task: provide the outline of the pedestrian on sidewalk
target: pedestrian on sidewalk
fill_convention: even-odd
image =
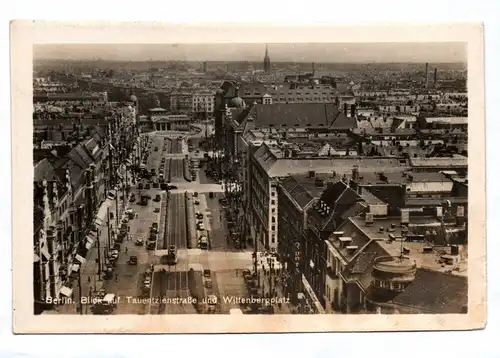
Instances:
[[[88,280],[89,285],[91,282],[91,278],[89,275]]]
[[[128,253],[128,247],[125,247],[125,253]]]
[[[116,274],[115,277],[115,282],[118,282],[118,274]]]

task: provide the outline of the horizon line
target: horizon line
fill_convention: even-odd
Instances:
[[[171,60],[155,59],[141,60],[133,59],[129,60],[117,59],[78,59],[56,58],[35,58],[34,56],[33,61],[55,61],[78,62],[124,62],[133,63],[156,62],[176,62],[180,63],[201,62],[228,63],[247,62],[252,63],[263,62],[260,60],[246,60],[244,59],[238,60]],[[395,62],[387,61],[380,62],[374,61],[351,61],[347,62],[343,61],[301,61],[289,60],[287,61],[272,61],[273,64],[280,63],[286,63],[309,64],[313,63],[318,64],[326,63],[339,64],[426,64],[424,63],[433,64],[467,64],[469,61],[441,61],[437,62],[429,61],[393,61]]]

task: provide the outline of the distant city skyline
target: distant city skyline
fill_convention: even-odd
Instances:
[[[425,62],[434,63],[467,63],[467,44],[455,42],[438,43],[287,43],[267,43],[271,62],[365,63],[385,63],[398,62],[421,63]],[[214,43],[212,44],[40,44],[34,45],[33,54],[35,60],[49,59],[84,60],[135,61],[244,61],[256,62],[264,59],[266,43]]]

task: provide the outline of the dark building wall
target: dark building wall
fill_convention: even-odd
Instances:
[[[325,294],[326,268],[326,261],[325,263],[326,252],[325,242],[321,238],[321,233],[317,234],[312,228],[307,228],[302,235],[304,243],[302,251],[304,254],[304,259],[302,262],[302,270],[307,280],[311,286],[323,307],[325,307],[326,302],[324,298]],[[313,267],[311,267],[311,262],[313,263]]]

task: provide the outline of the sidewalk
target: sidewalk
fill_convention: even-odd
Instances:
[[[99,229],[99,236],[94,236],[95,240],[88,252],[85,258],[86,261],[81,265],[80,272],[81,293],[82,297],[95,297],[98,291],[103,288],[105,282],[102,278],[103,274],[99,278],[97,261],[98,255],[97,237],[99,239],[100,259],[101,268],[106,268],[106,248],[108,244],[108,223],[106,219]],[[116,217],[121,222],[121,217],[128,206],[128,197],[125,197],[125,202],[120,199],[122,192],[117,193],[118,205],[118,216],[116,216],[116,200],[107,199],[102,203],[100,209],[104,206],[108,206],[110,212],[113,216],[113,220],[110,220],[112,230],[116,231]],[[80,300],[80,291],[78,279],[72,281],[73,295],[73,299],[76,304],[59,306],[56,310],[62,313],[78,313],[78,309]],[[83,314],[90,314],[90,305],[84,305],[83,310]],[[113,239],[110,238],[109,243],[113,246]],[[128,177],[130,182],[131,175]]]
[[[294,310],[293,304],[289,303],[284,303],[280,304],[274,304],[273,306],[275,314],[292,314]],[[287,296],[282,292],[281,288],[281,284],[273,282],[276,277],[274,274],[271,279],[273,280],[272,287],[275,293],[271,295],[273,299],[274,298],[281,299],[286,302]],[[264,287],[264,294],[269,295],[270,290],[269,279],[269,275],[260,275],[260,281],[259,294],[263,295],[262,294],[262,287]]]

